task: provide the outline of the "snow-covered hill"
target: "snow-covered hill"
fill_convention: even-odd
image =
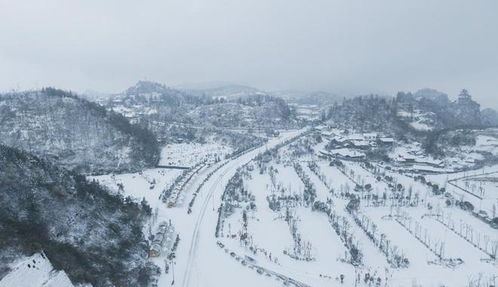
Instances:
[[[414,93],[399,92],[395,98],[375,96],[362,96],[346,100],[340,104],[331,107],[325,112],[324,117],[329,119],[332,124],[341,125],[364,130],[376,130],[381,129],[393,131],[397,130],[402,133],[411,132],[424,132],[465,127],[478,128],[498,125],[496,113],[490,109],[480,110],[480,105],[474,101],[468,91],[462,90],[457,99],[452,102],[446,94],[432,89],[422,89]]]
[[[159,157],[159,150],[154,135],[148,131],[136,125],[130,124],[128,120],[119,114],[107,111],[102,107],[96,104],[79,98],[72,93],[49,88],[40,91],[0,94],[0,143],[29,151],[37,155],[48,158],[67,168],[73,169],[84,172],[100,172],[137,170],[155,165]]]
[[[202,105],[189,112],[188,115],[192,122],[198,125],[203,123],[217,127],[238,128],[288,128],[295,125],[294,115],[288,105],[282,99],[264,95],[253,95],[251,96],[241,97],[232,102],[221,102],[208,105]]]
[[[122,114],[132,121],[154,132],[160,142],[167,144],[189,142],[203,143],[208,138],[221,144],[228,144],[233,150],[243,150],[261,143],[262,139],[258,137],[267,131],[298,126],[295,115],[284,100],[261,93],[245,92],[237,96],[223,97],[208,93],[200,93],[174,89],[158,83],[145,81],[140,81],[122,93],[113,95],[106,99],[102,99],[98,102],[109,109]],[[253,132],[261,133],[255,136]]]
[[[0,277],[4,276],[8,266],[19,258],[43,251],[55,269],[65,271],[73,283],[91,283],[94,287],[112,286],[148,286],[151,274],[157,272],[156,268],[147,261],[147,245],[142,230],[144,222],[151,213],[150,207],[142,203],[136,203],[118,194],[112,194],[94,182],[87,181],[84,176],[57,167],[50,163],[22,151],[0,145]]]
[[[255,95],[266,95],[267,93],[256,88],[248,86],[233,84],[226,84],[222,85],[218,85],[210,87],[183,87],[182,89],[187,93],[199,96],[207,96],[216,99],[222,99],[230,101],[243,97]]]

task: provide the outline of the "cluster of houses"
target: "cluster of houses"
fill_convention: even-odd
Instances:
[[[377,133],[345,134],[335,132],[333,131],[322,131],[322,137],[329,141],[325,147],[325,150],[320,151],[321,155],[332,157],[344,160],[355,161],[360,161],[364,160],[366,156],[366,152],[375,148],[391,148],[394,146],[395,142],[394,138],[381,135]]]
[[[326,158],[360,162],[366,160],[369,153],[373,151],[384,153],[385,159],[389,161],[397,168],[412,172],[419,172],[429,174],[448,172],[443,161],[435,159],[425,153],[419,144],[398,143],[393,137],[383,134],[374,132],[366,133],[349,133],[347,131],[324,127],[319,128],[324,144],[317,150],[318,156]]]
[[[368,150],[374,147],[384,146],[385,147],[392,147],[395,142],[394,138],[390,137],[383,136],[377,133],[372,133],[356,134],[344,136],[328,136],[327,132],[323,136],[330,139],[329,144],[330,148],[350,148],[364,150]]]
[[[162,250],[170,250],[174,243],[175,238],[174,236],[175,230],[173,225],[169,222],[161,222],[158,227],[151,243],[149,251],[149,257],[157,257],[161,255]]]

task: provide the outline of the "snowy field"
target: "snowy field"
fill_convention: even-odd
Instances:
[[[432,188],[409,175],[400,174],[387,166],[366,166],[362,163],[343,161],[341,166],[330,165],[328,161],[309,154],[298,157],[284,147],[270,162],[252,164],[243,177],[242,193],[224,202],[235,207],[233,211],[223,216],[221,231],[218,239],[227,253],[233,252],[234,261],[246,266],[256,266],[261,268],[262,276],[275,277],[271,270],[297,280],[297,286],[468,286],[478,281],[483,286],[493,286],[498,268],[495,258],[498,245],[498,231],[458,206],[447,206],[447,196],[432,194]],[[347,231],[362,254],[362,262],[358,265],[351,264],[347,246],[333,229],[327,215],[303,203],[305,185],[292,166],[298,161],[315,189],[317,201],[326,202],[337,216],[346,222]],[[351,213],[346,210],[349,202],[348,192],[361,199],[359,210]],[[394,254],[401,255],[408,263],[406,267],[394,267]],[[463,175],[449,174],[426,177],[430,180],[455,178]],[[279,198],[280,209],[275,209],[276,203],[270,203],[270,197]],[[494,192],[494,182],[485,186],[489,193]],[[306,165],[311,161],[317,164],[318,169]],[[246,199],[239,199],[245,192],[249,193]],[[376,279],[365,281],[366,274]],[[341,274],[345,277],[341,285]],[[361,225],[368,222],[366,229]]]
[[[168,144],[162,149],[161,154],[160,165],[166,165],[190,167],[195,166],[196,164],[205,160],[209,160],[224,159],[226,155],[227,155],[234,151],[230,147],[214,143],[198,144],[200,143],[181,143],[179,144]]]
[[[73,287],[73,285],[64,271],[59,271],[55,270],[49,260],[43,254],[37,253],[34,255],[20,259],[11,265],[12,271],[0,280],[0,287]]]
[[[91,180],[95,180],[108,188],[113,192],[122,194],[125,196],[129,196],[138,201],[142,200],[144,198],[153,208],[157,207],[157,201],[162,191],[171,185],[176,178],[183,172],[177,169],[158,169],[149,169],[139,173],[123,174],[115,174],[87,177]]]
[[[425,182],[418,179],[416,173],[401,173],[388,164],[371,164],[355,161],[333,161],[318,157],[317,151],[325,144],[305,135],[295,142],[288,141],[304,131],[283,132],[263,146],[232,159],[225,159],[223,155],[230,152],[225,148],[208,144],[205,150],[199,145],[171,145],[164,150],[161,164],[192,165],[213,155],[220,156],[219,161],[213,161],[199,168],[177,193],[181,199],[176,205],[168,205],[164,192],[179,182],[184,171],[173,169],[152,169],[130,174],[113,174],[91,177],[115,192],[139,201],[145,199],[152,209],[152,216],[144,229],[151,243],[151,261],[161,268],[161,274],[157,278],[156,286],[283,286],[469,286],[480,281],[482,286],[491,286],[495,282],[498,266],[495,260],[498,246],[498,231],[472,213],[457,206],[454,202],[464,199],[491,214],[497,193],[494,177],[498,172],[498,166],[489,167],[471,172],[425,175]],[[64,279],[64,273],[53,273],[48,261],[41,274],[30,272],[51,282]],[[483,186],[482,201],[454,186],[464,187],[477,194]],[[434,194],[429,182],[446,188],[446,193]],[[15,272],[11,272],[0,284],[6,287],[6,280],[14,280]],[[16,268],[21,268],[27,260],[19,262]],[[191,154],[183,162],[181,154]],[[71,286],[52,284],[56,287]]]
[[[476,212],[481,211],[479,210],[485,211],[488,216],[493,217],[498,216],[498,165],[493,165],[475,170],[449,174],[441,174],[428,176],[429,179],[442,185],[446,186],[448,191],[452,193],[458,200],[464,201],[468,201],[473,204]]]
[[[254,270],[243,266],[228,254],[219,249],[213,236],[220,196],[226,183],[240,166],[250,161],[260,153],[273,146],[298,135],[303,131],[284,132],[278,137],[271,140],[264,146],[232,160],[226,160],[222,156],[220,162],[212,163],[201,169],[187,184],[181,194],[183,204],[170,207],[160,198],[164,190],[169,188],[181,175],[183,171],[172,169],[151,169],[138,173],[128,174],[95,176],[90,178],[98,181],[114,192],[118,192],[140,201],[144,198],[152,208],[153,212],[152,218],[145,230],[146,234],[154,235],[162,222],[172,223],[174,227],[173,235],[169,235],[159,256],[151,257],[151,261],[161,267],[162,273],[157,282],[158,286],[169,286],[174,282],[183,286],[218,286],[215,282],[222,282],[220,286],[232,286],[242,278],[251,286],[273,286],[282,284],[282,279],[273,278],[269,280]],[[164,162],[164,156],[161,164],[176,164],[193,163],[215,154],[226,154],[231,151],[212,145],[207,151],[203,149],[204,145],[177,145],[174,153],[179,160],[182,154],[195,154],[187,161]],[[221,281],[219,276],[213,276],[218,268],[229,274],[236,274],[235,277],[228,276]],[[180,240],[176,251],[172,251],[171,239],[179,235]],[[192,202],[195,197],[192,214],[187,213],[188,202]],[[216,258],[214,265],[208,258]],[[291,176],[294,176],[292,168],[288,170]],[[199,285],[200,279],[201,273],[203,284]],[[297,193],[303,186],[295,188]],[[209,251],[209,255],[201,254]],[[197,191],[198,195],[194,196]]]

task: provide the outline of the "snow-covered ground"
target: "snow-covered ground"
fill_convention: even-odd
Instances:
[[[266,197],[274,193],[285,195],[302,195],[304,186],[288,161],[293,161],[290,153],[283,151],[278,159],[270,162],[275,179],[266,172],[261,173],[258,168],[253,169],[244,182],[244,187],[255,196],[256,211],[248,211],[247,231],[250,235],[249,246],[241,239],[244,229],[242,210],[238,209],[224,221],[223,235],[219,239],[229,251],[233,251],[236,257],[244,261],[245,256],[251,256],[259,267],[276,271],[309,286],[341,286],[340,274],[345,275],[344,284],[350,286],[376,286],[365,284],[364,277],[366,273],[382,279],[382,286],[468,286],[469,282],[481,282],[483,287],[493,283],[498,269],[497,264],[484,250],[492,253],[490,246],[498,243],[498,232],[468,212],[454,206],[446,207],[446,197],[433,195],[430,187],[408,175],[404,175],[380,166],[368,169],[360,163],[343,161],[343,167],[330,166],[328,161],[315,157],[314,161],[319,165],[319,176],[308,168],[304,168],[316,189],[318,201],[332,200],[335,212],[349,221],[350,230],[363,254],[363,266],[356,267],[343,261],[347,250],[332,228],[325,215],[300,205],[291,208],[293,217],[297,218],[297,230],[303,242],[311,246],[311,261],[293,259],[283,253],[295,244],[285,220],[286,210],[272,211]],[[349,200],[340,196],[340,193],[354,192],[356,185],[372,185],[369,194],[381,197],[386,192],[388,199],[385,206],[375,206],[367,202],[361,204],[361,212],[376,225],[378,234],[382,234],[387,241],[409,260],[408,268],[395,268],[388,263],[386,256],[373,243],[345,209]],[[440,214],[458,224],[473,226],[473,241],[462,237],[458,233],[437,220],[436,214]],[[392,190],[400,185],[405,195],[416,199],[417,206],[390,207],[397,200],[388,198],[400,192]],[[405,212],[411,222],[408,229],[394,218]],[[301,164],[305,166],[311,157],[305,155]],[[359,273],[362,282],[355,282]],[[437,175],[447,180],[448,175]],[[442,221],[448,224],[448,219]],[[415,231],[415,225],[420,229]]]
[[[171,250],[173,236],[159,255],[150,259],[163,270],[157,281],[158,286],[248,286],[279,286],[286,284],[293,286],[376,286],[378,279],[382,286],[468,286],[469,282],[478,280],[491,286],[498,271],[498,264],[489,256],[498,240],[498,231],[470,213],[454,205],[448,206],[445,194],[433,195],[431,186],[414,179],[416,172],[402,173],[388,164],[372,164],[344,161],[339,165],[317,156],[316,152],[323,143],[316,143],[309,153],[296,155],[296,146],[283,146],[267,160],[253,160],[257,155],[303,132],[296,131],[283,133],[266,144],[239,157],[209,163],[198,171],[179,193],[182,199],[178,205],[168,206],[160,197],[164,190],[173,184],[183,171],[168,169],[150,169],[140,173],[91,177],[113,190],[140,200],[144,197],[153,209],[153,216],[147,228],[150,235],[164,222],[171,223],[180,239],[177,250]],[[472,189],[472,184],[478,182],[486,188],[486,200],[472,200],[470,194],[463,197],[490,214],[497,195],[496,185],[488,179],[498,171],[498,167],[489,167],[472,173],[460,173],[425,175],[426,180],[443,187],[456,198],[462,191],[447,182]],[[219,237],[214,236],[219,218],[219,207],[226,203],[222,197],[228,182],[243,167],[243,189],[249,193],[250,200],[242,202],[228,215],[222,217]],[[347,231],[347,238],[357,246],[363,256],[361,265],[351,265],[351,255],[342,233],[335,231],[330,216],[304,203],[303,199],[307,189],[306,177],[315,192],[315,201],[327,203]],[[161,162],[178,165],[197,162],[207,154],[222,154],[216,146],[204,153],[201,146],[179,145],[167,151],[174,153],[168,157],[179,159],[186,153],[198,151],[198,156],[183,162]],[[369,219],[369,224],[375,224],[376,239],[372,240],[347,209],[350,200],[347,194],[354,194],[362,199],[357,216]],[[395,268],[375,241],[382,237],[391,247],[390,251],[401,254],[409,260],[408,268]],[[272,209],[269,202],[270,196],[275,196],[283,206],[278,210]],[[410,147],[396,153],[407,155]],[[373,283],[364,279],[368,275],[375,278]],[[304,177],[296,169],[296,165],[301,167]],[[302,254],[294,254],[297,245]],[[405,205],[399,206],[401,194]],[[472,237],[468,234],[472,225]]]
[[[162,191],[172,185],[182,171],[169,169],[154,169],[146,170],[140,173],[116,175],[108,175],[92,177],[108,187],[115,192],[120,192],[125,196],[130,196],[138,200],[145,198],[153,210],[153,217],[147,229],[153,232],[161,222],[171,222],[180,239],[175,259],[171,260],[167,258],[170,253],[166,249],[157,257],[150,258],[154,263],[161,267],[162,273],[158,280],[158,286],[169,286],[174,281],[175,285],[188,286],[234,286],[241,280],[250,286],[275,286],[275,279],[271,280],[240,264],[218,247],[213,235],[217,220],[217,207],[221,204],[220,197],[226,183],[239,167],[250,161],[261,152],[298,135],[304,131],[282,132],[278,137],[271,139],[268,143],[237,158],[225,160],[222,156],[220,162],[210,164],[201,170],[191,179],[182,192],[183,203],[173,207],[168,207],[160,198]],[[174,158],[179,161],[165,162],[164,152],[162,164],[189,165],[204,159],[206,155],[228,153],[223,147],[208,145],[209,149],[204,150],[204,145],[185,145],[181,144],[172,149],[165,147],[166,157]],[[191,202],[196,191],[198,192],[191,213],[187,213],[187,203]],[[230,276],[219,276],[220,269],[223,274],[230,274]],[[164,272],[167,265],[168,273]],[[182,157],[188,160],[182,162]],[[189,158],[191,154],[195,155]]]
[[[429,131],[434,129],[434,122],[435,114],[431,112],[424,112],[416,109],[410,112],[402,110],[398,111],[398,116],[402,118],[410,124],[410,126],[417,130],[422,131]]]
[[[483,209],[490,217],[494,217],[498,216],[498,165],[494,165],[470,171],[448,174],[441,174],[428,176],[428,178],[442,186],[446,186],[447,190],[452,193],[455,198],[462,201],[468,201],[473,204],[476,212]]]
[[[139,173],[123,174],[113,174],[89,177],[90,180],[94,179],[111,190],[112,192],[119,193],[133,198],[140,202],[144,198],[153,209],[160,207],[159,197],[163,191],[173,184],[174,180],[182,173],[182,170],[174,169],[163,169],[158,168],[154,169],[149,169]]]
[[[48,259],[42,253],[37,253],[31,256],[23,258],[10,265],[12,270],[3,278],[0,281],[0,287],[73,287],[73,285],[64,271],[59,271],[55,270]]]
[[[169,144],[164,147],[161,152],[160,165],[166,165],[190,167],[195,166],[196,164],[205,160],[209,160],[224,159],[226,155],[233,152],[232,148],[216,143],[208,143],[204,144],[194,143],[180,143],[178,144]]]

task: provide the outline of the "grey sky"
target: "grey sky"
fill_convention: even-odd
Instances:
[[[0,90],[36,88],[49,85],[79,91],[91,89],[107,92],[121,91],[141,79],[155,80],[169,85],[215,81],[227,81],[251,85],[265,89],[290,89],[323,90],[344,94],[380,93],[393,94],[399,90],[414,90],[425,87],[436,88],[454,97],[460,89],[465,88],[486,107],[498,108],[498,0],[469,1],[447,0],[338,1],[332,0],[167,0],[158,1],[139,0],[58,0],[48,1],[0,0]]]

